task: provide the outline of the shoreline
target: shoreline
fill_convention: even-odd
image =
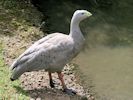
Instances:
[[[62,87],[59,79],[58,78],[57,74],[55,73],[52,74],[55,85],[55,88],[51,88],[49,85],[49,78],[47,74],[48,73],[43,70],[39,71],[30,72],[23,74],[21,78],[20,78],[22,85],[22,86],[24,89],[24,90],[28,91],[29,94],[33,100],[39,98],[42,100],[47,98],[47,95],[50,95],[54,97],[59,99],[57,100],[63,100],[60,98],[68,98],[65,100],[94,100],[94,96],[93,98],[87,91],[86,92],[82,85],[81,86],[77,80],[76,81],[74,66],[72,65],[68,65],[66,66],[65,67],[63,71],[64,77],[64,78],[66,85],[68,88],[73,90],[77,92],[77,94],[73,96],[68,95],[63,92],[62,91]],[[51,100],[49,96],[48,100]],[[45,97],[45,98],[43,97],[44,95]],[[45,94],[44,92],[45,90]],[[54,99],[56,100],[58,99]]]
[[[81,86],[79,83],[76,77],[78,77],[74,74],[76,73],[75,66],[72,64],[67,64],[63,70],[64,78],[65,83],[68,88],[73,90],[77,92],[77,95],[71,96],[68,95],[63,92],[62,91],[61,83],[60,82],[56,73],[54,73],[52,74],[55,85],[55,87],[54,89],[49,86],[49,80],[47,72],[44,71],[44,70],[29,72],[24,73],[20,78],[21,86],[17,88],[21,88],[22,91],[26,91],[28,94],[31,100],[45,100],[43,99],[49,100],[53,100],[52,98],[56,98],[55,100],[63,100],[61,99],[68,100],[94,100],[94,97],[90,95],[90,93],[86,91],[83,86],[84,84],[81,83]],[[14,59],[18,57],[17,56],[27,48],[33,43],[33,41],[29,41],[27,44],[25,41],[22,41],[23,38],[19,35],[17,35],[11,39],[8,38],[3,41],[6,41],[4,47],[4,56],[5,62],[7,66],[10,66]],[[17,54],[14,52],[19,51]],[[23,47],[23,48],[20,47],[24,46]],[[37,31],[36,28],[35,30]],[[20,41],[22,42],[17,42]]]

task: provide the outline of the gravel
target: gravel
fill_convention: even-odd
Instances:
[[[30,93],[31,100],[40,100],[44,99],[44,97],[42,97],[42,95],[46,95],[45,96],[45,100],[62,100],[61,98],[68,98],[65,100],[93,100],[90,98],[92,98],[87,91],[86,92],[82,85],[78,84],[78,83],[75,77],[74,72],[74,67],[71,63],[70,65],[66,65],[64,68],[63,72],[64,76],[64,78],[66,85],[68,88],[73,90],[77,92],[77,95],[73,96],[69,96],[62,92],[62,87],[59,79],[57,73],[54,73],[52,74],[55,85],[55,88],[51,88],[49,85],[49,80],[48,73],[43,70],[38,71],[28,72],[24,73],[21,77],[20,80],[22,84],[22,86],[24,89],[24,90],[28,91],[29,95]],[[50,99],[49,95],[50,95],[55,97],[59,99],[50,98],[52,99]],[[59,96],[60,98],[58,98]]]

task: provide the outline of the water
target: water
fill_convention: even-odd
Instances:
[[[132,2],[129,0],[127,2],[123,2],[123,0],[120,0],[119,5],[115,6],[111,9],[107,9],[102,12],[98,11],[95,16],[91,18],[82,26],[84,29],[83,31],[88,34],[86,35],[85,35],[88,48],[79,55],[76,59],[75,63],[79,66],[80,70],[83,75],[82,76],[85,82],[95,96],[97,100],[133,100],[133,70],[133,45],[132,47],[133,41],[133,17],[131,14],[132,10],[133,12],[133,7],[131,6]]]
[[[104,3],[103,3],[97,8],[90,8],[90,7],[87,1],[82,2],[78,2],[82,0],[78,0],[76,3],[72,0],[74,2],[72,2],[68,0],[61,2],[57,2],[53,0],[48,1],[50,2],[45,1],[41,3],[42,5],[42,10],[48,17],[47,22],[48,20],[48,27],[50,31],[54,32],[58,31],[59,32],[69,33],[69,26],[71,17],[73,12],[77,9],[88,9],[92,12],[93,16],[86,20],[81,23],[81,28],[83,32],[86,39],[86,46],[85,50],[73,61],[79,66],[80,72],[81,74],[82,72],[82,76],[81,78],[96,98],[96,100],[133,100],[133,45],[133,5],[133,1],[131,0],[118,0],[120,1],[112,0],[96,0],[99,1],[107,1],[112,2],[108,4]]]
[[[133,77],[133,48],[127,47],[119,47],[115,48],[103,47],[96,47],[86,51],[85,53],[83,52],[77,57],[75,62],[80,66],[80,71],[84,74],[85,80],[87,85],[95,95],[97,99],[98,100],[133,100]]]

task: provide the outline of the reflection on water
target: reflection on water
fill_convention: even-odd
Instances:
[[[43,18],[48,26],[49,30],[53,32],[63,32],[68,34],[69,32],[69,26],[71,17],[73,12],[77,9],[85,9],[90,10],[93,15],[93,16],[81,23],[81,28],[83,32],[86,39],[86,43],[88,47],[85,51],[80,54],[76,59],[76,64],[78,64],[81,70],[85,77],[84,77],[87,84],[91,89],[94,93],[96,93],[97,100],[133,100],[133,77],[132,79],[133,73],[133,13],[133,0],[84,0],[84,2],[81,0],[67,0],[58,2],[54,0],[38,0],[43,2],[40,3],[40,7],[45,16],[47,15],[47,18]],[[88,1],[97,1],[101,3],[98,7],[94,8],[92,6],[91,10]],[[112,3],[105,3],[103,2],[108,2],[108,1]]]
[[[127,48],[121,47],[116,48],[102,47],[95,47],[95,48],[87,50],[84,54],[84,52],[80,54],[77,58],[75,62],[80,66],[81,71],[84,75],[86,80],[85,81],[87,82],[88,86],[94,86],[90,88],[95,94],[96,92],[96,98],[99,100],[132,100],[133,98],[133,76],[133,48],[125,47]],[[91,84],[90,81],[90,80],[92,80]]]

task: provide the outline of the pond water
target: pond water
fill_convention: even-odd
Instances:
[[[81,23],[81,28],[83,32],[86,39],[86,47],[84,51],[74,60],[74,63],[78,64],[80,70],[83,75],[82,79],[83,78],[86,84],[98,100],[133,100],[133,44],[133,8],[133,1],[131,0],[118,0],[120,1],[112,0],[108,0],[110,2],[108,3],[103,3],[107,1],[107,0],[101,0],[102,1],[99,8],[95,7],[97,8],[90,8],[86,1],[85,3],[79,1],[74,3],[75,0],[71,0],[74,2],[69,1],[69,0],[62,2],[57,2],[53,0],[49,0],[49,2],[44,1],[40,4],[42,4],[41,8],[45,15],[47,15],[48,27],[50,31],[54,32],[59,31],[57,32],[62,32],[69,33],[69,26],[71,17],[73,12],[77,9],[88,9],[92,12],[93,16],[86,20]],[[92,1],[94,0],[89,0]]]
[[[115,48],[103,47],[96,47],[91,49],[90,49],[85,52],[83,52],[76,58],[75,63],[79,65],[80,69],[80,70],[83,74],[84,80],[87,85],[91,90],[92,93],[94,93],[97,99],[95,100],[132,100],[133,98],[133,75],[133,48],[127,47],[119,47]]]

